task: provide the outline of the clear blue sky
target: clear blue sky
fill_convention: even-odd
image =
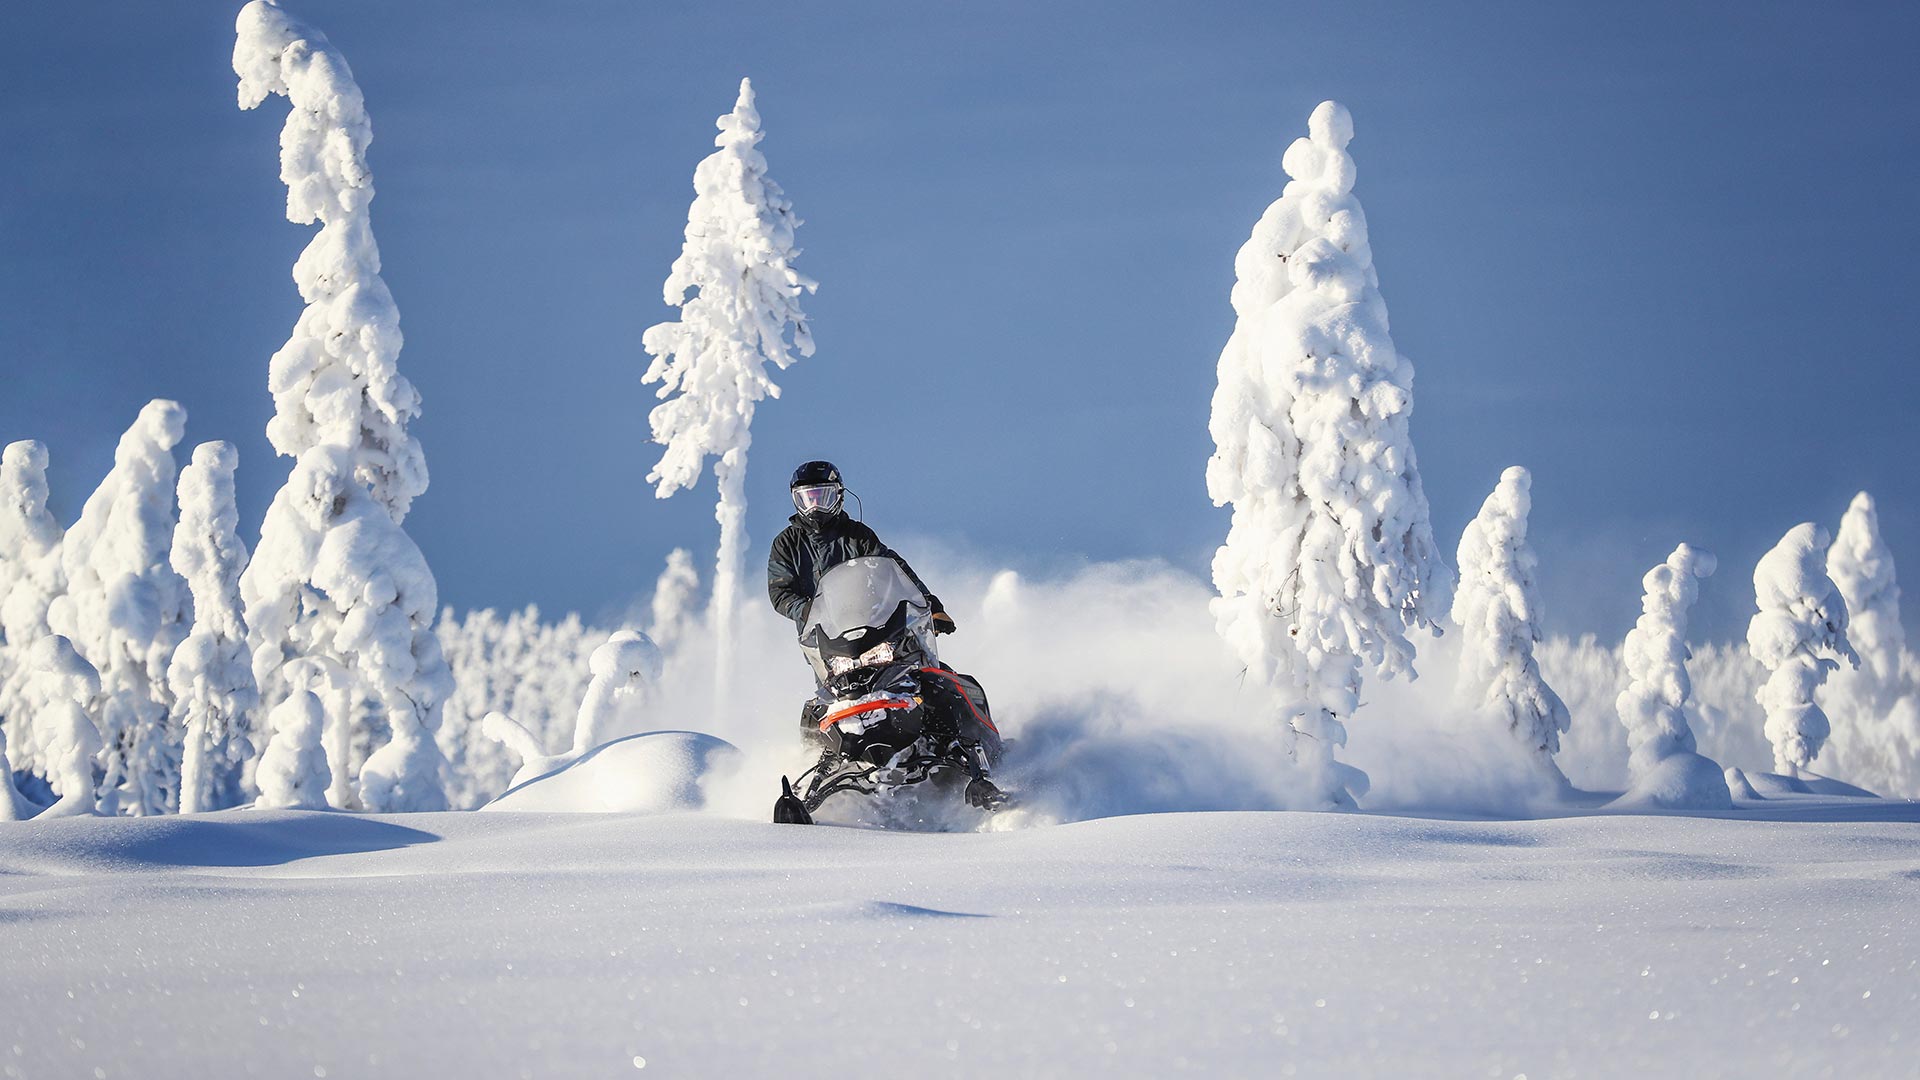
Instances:
[[[1418,366],[1415,440],[1446,549],[1507,464],[1535,470],[1535,529],[1551,626],[1618,638],[1637,614],[1639,576],[1683,538],[1722,555],[1700,615],[1709,634],[1740,632],[1757,555],[1798,520],[1835,524],[1855,489],[1872,489],[1912,592],[1920,592],[1920,465],[1915,173],[1920,170],[1920,10],[1911,5],[1186,3],[716,4],[308,1],[293,4],[348,56],[374,115],[375,226],[408,339],[401,366],[422,390],[432,486],[407,523],[436,568],[445,602],[610,613],[647,590],[670,546],[712,550],[711,486],[658,503],[648,490],[641,330],[671,313],[658,300],[691,197],[690,178],[743,74],[756,80],[772,171],[800,212],[819,355],[790,371],[756,423],[750,489],[757,546],[782,523],[785,475],[796,460],[827,455],[842,464],[884,537],[947,536],[997,562],[1041,570],[1080,558],[1161,557],[1203,573],[1227,521],[1204,497],[1207,413],[1237,247],[1283,183],[1279,155],[1324,97],[1352,108],[1362,197],[1398,345]],[[148,397],[176,397],[190,410],[189,439],[237,442],[248,531],[287,471],[264,441],[266,364],[300,310],[288,269],[310,232],[285,222],[275,154],[284,103],[239,113],[229,63],[234,2],[10,3],[0,74],[0,439],[39,437],[52,448],[56,508],[69,520],[110,462],[114,439]]]

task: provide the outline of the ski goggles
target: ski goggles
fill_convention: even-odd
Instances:
[[[822,484],[796,487],[792,489],[792,498],[796,509],[802,513],[825,511],[830,512],[838,509],[842,501],[843,489],[841,484]]]

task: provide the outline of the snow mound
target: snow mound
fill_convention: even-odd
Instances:
[[[1624,810],[1727,810],[1732,808],[1731,794],[1723,770],[1715,762],[1696,753],[1681,751],[1673,753],[1650,764],[1627,791],[1610,806]]]
[[[706,807],[711,787],[739,767],[740,751],[727,741],[705,734],[686,731],[657,731],[630,736],[605,743],[560,768],[515,787],[480,809],[501,811],[576,813],[625,813],[654,814],[700,810]]]
[[[1761,797],[1771,798],[1786,795],[1810,795],[1827,797],[1878,798],[1874,793],[1859,787],[1802,770],[1797,777],[1778,773],[1752,772],[1746,774],[1751,785]]]

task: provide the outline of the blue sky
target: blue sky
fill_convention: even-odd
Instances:
[[[1723,568],[1703,594],[1700,626],[1718,637],[1744,628],[1753,561],[1798,520],[1835,525],[1855,489],[1873,490],[1898,559],[1920,581],[1920,373],[1912,175],[1920,161],[1920,10],[1908,5],[839,4],[461,3],[311,0],[294,5],[348,56],[374,115],[375,226],[408,340],[400,365],[422,390],[432,486],[408,520],[451,603],[614,613],[648,589],[669,547],[712,548],[711,486],[658,503],[648,490],[641,330],[665,316],[658,288],[678,248],[693,170],[743,74],[756,80],[772,172],[804,218],[800,266],[822,283],[808,307],[820,346],[757,419],[749,485],[756,546],[780,526],[790,465],[820,455],[841,463],[881,533],[912,553],[913,537],[943,537],[994,562],[1044,571],[1084,558],[1160,557],[1202,573],[1227,521],[1205,498],[1206,421],[1237,247],[1283,183],[1279,156],[1319,100],[1336,97],[1354,112],[1359,183],[1398,346],[1417,363],[1415,440],[1446,549],[1508,463],[1535,470],[1534,529],[1550,626],[1618,638],[1637,615],[1639,576],[1682,539],[1719,552]],[[310,231],[284,222],[275,143],[284,104],[240,114],[228,65],[235,3],[26,3],[10,4],[0,80],[0,439],[42,438],[54,454],[55,507],[69,520],[109,463],[116,436],[149,397],[175,397],[190,410],[189,440],[228,439],[241,448],[242,515],[250,531],[288,467],[266,444],[266,364],[300,310],[288,270]]]

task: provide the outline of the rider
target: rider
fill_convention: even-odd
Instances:
[[[955,631],[955,622],[902,557],[884,544],[868,526],[847,516],[843,509],[844,485],[839,470],[829,461],[808,461],[794,470],[789,489],[797,512],[789,518],[789,525],[774,539],[768,559],[768,591],[774,609],[801,626],[823,574],[836,565],[862,556],[878,556],[893,559],[927,598],[932,614],[932,625],[937,635]]]

